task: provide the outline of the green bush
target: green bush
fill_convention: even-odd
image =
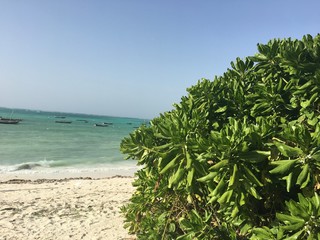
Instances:
[[[189,89],[187,96],[182,97],[180,104],[175,104],[172,111],[164,113],[152,120],[148,126],[142,126],[121,141],[121,151],[130,159],[136,159],[142,169],[137,172],[134,184],[136,188],[130,203],[122,208],[126,218],[126,227],[140,239],[310,239],[320,239],[320,198],[317,194],[320,187],[320,36],[305,35],[302,40],[280,39],[271,40],[266,45],[258,44],[258,53],[254,56],[242,60],[238,58],[224,74],[211,81],[203,79]]]

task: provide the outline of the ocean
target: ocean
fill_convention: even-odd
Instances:
[[[22,119],[18,124],[0,124],[0,173],[14,172],[15,173],[33,174],[39,172],[45,173],[60,172],[102,171],[108,169],[110,172],[133,171],[137,170],[136,162],[132,160],[124,160],[125,156],[121,154],[119,149],[121,140],[128,135],[142,124],[147,124],[147,120],[132,118],[115,117],[79,114],[38,111],[29,110],[0,108],[0,117],[7,118]]]

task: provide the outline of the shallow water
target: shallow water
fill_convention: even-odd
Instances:
[[[147,122],[146,120],[130,118],[125,118],[102,116],[80,114],[60,113],[25,110],[15,110],[0,108],[0,116],[7,118],[17,118],[23,120],[17,124],[0,124],[0,172],[22,171],[40,169],[44,170],[73,169],[93,168],[97,169],[102,168],[121,168],[126,169],[135,167],[135,161],[127,160],[123,160],[124,156],[120,153],[119,149],[121,140],[136,128]],[[72,123],[58,123],[55,121],[66,121]],[[104,127],[94,125],[105,123]]]

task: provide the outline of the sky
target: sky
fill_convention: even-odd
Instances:
[[[133,117],[151,119],[166,111],[173,109],[173,104],[180,102],[181,97],[187,95],[186,89],[194,85],[202,78],[213,80],[215,76],[222,75],[237,57],[243,58],[254,55],[257,51],[257,43],[265,43],[274,38],[296,38],[301,39],[303,35],[310,34],[314,36],[320,32],[320,0],[271,0],[265,1],[249,0],[65,0],[0,0],[0,107],[92,114],[125,117]]]

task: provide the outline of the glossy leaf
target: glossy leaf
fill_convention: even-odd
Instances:
[[[282,143],[275,141],[274,142],[275,145],[282,154],[287,157],[296,157],[303,154],[303,151],[300,149],[296,147],[291,147],[283,143]]]
[[[271,163],[271,165],[276,166],[276,167],[271,170],[270,171],[271,174],[283,174],[281,175],[288,173],[292,169],[295,164],[297,164],[297,160],[279,160],[281,161],[276,161]]]

